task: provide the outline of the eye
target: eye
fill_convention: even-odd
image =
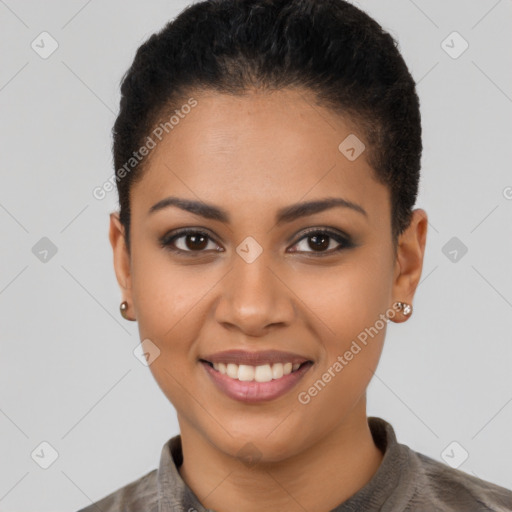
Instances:
[[[301,242],[306,241],[301,245],[307,249],[292,250],[292,252],[310,252],[317,256],[325,256],[353,247],[354,245],[349,238],[336,232],[329,230],[323,230],[315,228],[315,229],[308,231],[294,246],[300,246]],[[337,243],[339,247],[332,249],[333,242]],[[312,251],[307,250],[308,246]]]
[[[303,245],[303,249],[293,250],[290,252],[308,252],[314,254],[314,256],[326,256],[355,246],[350,238],[334,231],[316,228],[310,230],[297,242],[292,247]],[[206,231],[188,228],[172,233],[166,235],[160,239],[160,245],[164,248],[170,251],[181,254],[189,253],[189,254],[205,252],[208,248],[217,252],[223,251]],[[333,242],[337,243],[339,247],[332,248]],[[301,242],[308,240],[309,238],[309,242]],[[313,250],[308,251],[308,247]]]
[[[214,246],[209,248],[219,252],[223,249],[219,250],[217,245],[207,232],[194,229],[183,229],[176,233],[172,233],[164,236],[160,241],[160,245],[166,249],[178,253],[200,253],[207,249],[210,241]]]

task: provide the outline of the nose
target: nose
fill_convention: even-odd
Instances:
[[[295,299],[292,291],[287,286],[283,279],[264,251],[257,259],[249,263],[239,256],[235,255],[232,269],[221,282],[218,290],[219,296],[216,302],[215,319],[227,329],[237,329],[249,336],[262,336],[273,328],[289,326],[294,318],[297,309],[294,304]]]

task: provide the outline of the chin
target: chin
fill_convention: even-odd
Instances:
[[[230,435],[222,429],[213,436],[209,436],[211,441],[218,449],[231,456],[238,458],[247,465],[254,464],[255,462],[264,463],[276,463],[287,459],[295,455],[303,449],[304,445],[302,437],[289,431],[285,431],[279,432],[276,426],[279,425],[279,421],[274,421],[271,428],[253,423],[242,430],[243,426],[239,425],[239,431],[235,432],[227,428],[225,429],[233,435]]]

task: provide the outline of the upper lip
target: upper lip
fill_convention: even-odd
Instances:
[[[307,361],[312,361],[308,358],[295,353],[273,350],[269,350],[253,352],[242,350],[228,350],[204,356],[201,359],[211,363],[233,363],[238,365],[242,364],[256,366],[265,364],[284,363],[290,362],[293,364],[297,363],[301,364]]]

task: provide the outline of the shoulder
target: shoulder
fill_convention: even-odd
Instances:
[[[150,472],[113,492],[96,502],[77,512],[138,512],[142,510],[149,512],[158,511],[157,477],[157,470],[155,469]]]
[[[455,469],[424,454],[410,450],[410,454],[418,471],[417,485],[407,510],[413,511],[432,510],[439,512],[450,512],[461,511],[482,512],[486,511],[499,512],[512,512],[512,491],[459,470]]]

